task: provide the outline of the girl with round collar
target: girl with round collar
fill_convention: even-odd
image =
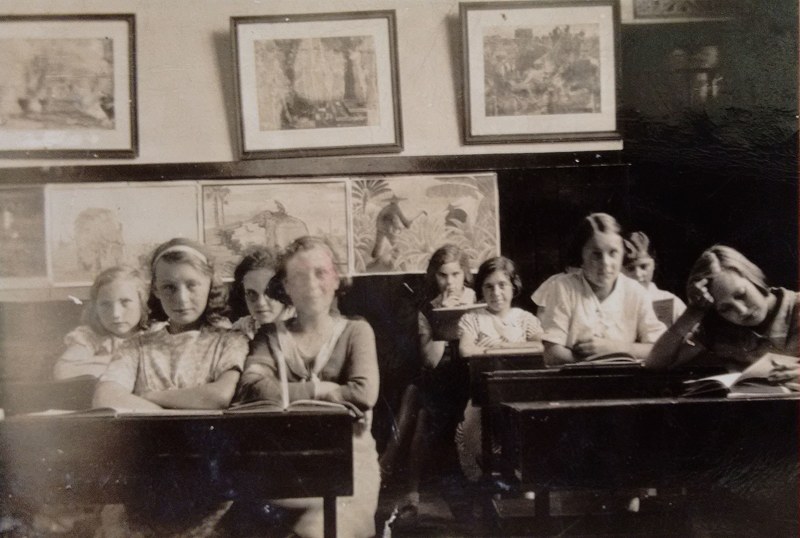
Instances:
[[[702,253],[691,270],[687,285],[688,308],[658,341],[646,361],[646,366],[657,368],[673,367],[700,357],[704,351],[710,353],[710,360],[723,363],[733,370],[742,370],[768,352],[798,357],[798,293],[784,288],[769,287],[761,269],[733,248],[717,244]],[[788,382],[792,388],[798,388],[798,370],[779,368],[772,373],[771,381],[778,383]]]
[[[622,352],[644,359],[650,351],[652,345],[665,330],[665,326],[656,317],[650,300],[643,287],[620,272],[624,249],[620,226],[612,216],[604,213],[593,213],[583,219],[577,229],[569,250],[569,264],[581,267],[579,271],[561,275],[553,281],[542,319],[545,362],[549,365],[557,365],[579,361],[594,354]]]

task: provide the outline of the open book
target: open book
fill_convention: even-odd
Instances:
[[[428,318],[431,326],[433,339],[439,341],[450,341],[458,339],[458,324],[461,317],[464,313],[485,307],[486,303],[475,303],[471,304],[448,307],[435,308],[430,311]]]
[[[643,361],[626,352],[608,352],[591,355],[576,362],[563,365],[562,368],[590,368],[598,366],[615,366],[619,365],[634,366],[643,366]]]
[[[232,405],[229,409],[223,413],[228,414],[259,413],[273,411],[305,411],[314,410],[337,409],[346,410],[354,419],[360,419],[364,417],[364,413],[360,409],[350,402],[339,403],[321,400],[305,399],[300,399],[289,403],[287,407],[282,407],[279,402],[271,400],[258,400],[246,403]]]
[[[686,388],[684,396],[709,396],[748,397],[762,395],[770,395],[793,394],[786,386],[770,384],[767,377],[777,363],[794,368],[798,363],[798,358],[796,357],[771,353],[767,353],[742,372],[717,375],[683,382]]]

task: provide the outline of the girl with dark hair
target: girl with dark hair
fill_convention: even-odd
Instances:
[[[261,325],[273,322],[277,319],[285,320],[293,316],[293,308],[285,305],[279,301],[267,295],[266,291],[269,281],[275,274],[276,259],[271,250],[264,247],[256,247],[245,254],[243,258],[234,270],[234,279],[231,285],[228,302],[230,319],[234,322],[233,329],[243,332],[251,341]]]
[[[579,225],[569,251],[569,264],[580,267],[579,271],[564,274],[552,281],[542,319],[545,362],[549,365],[557,365],[579,361],[593,354],[623,352],[643,360],[666,327],[656,317],[650,300],[642,286],[620,272],[624,251],[620,225],[612,216],[604,213],[593,213],[584,218]]]
[[[531,342],[540,349],[542,330],[539,320],[531,313],[519,308],[512,306],[512,299],[521,292],[521,281],[513,261],[501,256],[485,260],[480,266],[475,279],[475,286],[480,298],[486,303],[486,307],[464,314],[459,321],[459,351],[464,356],[478,355],[495,348],[516,348],[531,347]],[[458,427],[456,434],[456,442],[462,469],[468,480],[477,481],[482,474],[480,465],[481,453],[481,435],[480,410],[469,401],[464,411],[464,418]]]
[[[456,245],[446,244],[433,252],[427,267],[425,279],[425,297],[418,316],[418,334],[423,365],[420,377],[407,387],[403,394],[396,428],[380,458],[381,469],[385,480],[392,475],[401,450],[408,444],[407,469],[403,476],[404,484],[402,497],[397,506],[399,519],[414,518],[418,512],[420,479],[425,462],[429,461],[431,449],[449,448],[455,457],[454,442],[455,428],[463,416],[463,409],[468,399],[469,375],[465,364],[456,357],[455,343],[435,339],[429,317],[435,308],[464,306],[475,302],[475,293],[470,287],[472,279],[468,256]]]

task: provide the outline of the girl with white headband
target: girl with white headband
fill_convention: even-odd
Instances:
[[[241,333],[229,330],[229,322],[221,315],[225,308],[225,291],[215,275],[213,266],[201,245],[183,238],[175,238],[157,247],[153,254],[151,263],[152,277],[149,304],[152,320],[165,322],[161,328],[129,338],[116,352],[97,386],[93,402],[95,406],[142,410],[165,408],[204,409],[220,409],[229,407],[248,352],[248,339]],[[142,499],[142,506],[128,507],[128,515],[142,515],[142,522],[133,522],[135,529],[149,528],[156,536],[190,532],[193,537],[209,534],[230,505],[193,506],[194,499],[166,499],[156,496],[152,499]]]

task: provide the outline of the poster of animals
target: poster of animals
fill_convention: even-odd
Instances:
[[[188,182],[142,183],[134,185],[118,183],[47,185],[46,196],[48,221],[47,230],[48,258],[54,285],[90,285],[96,275],[104,268],[123,263],[139,267],[147,272],[151,253],[157,245],[173,237],[184,237],[197,240],[199,235],[197,184]]]
[[[500,254],[497,183],[496,173],[482,174],[424,175],[385,177],[353,178],[351,188],[353,231],[354,268],[356,274],[393,273],[418,273],[425,272],[430,256],[436,249],[447,243],[454,243],[467,253],[475,270],[484,259]]]
[[[324,237],[332,246],[338,258],[343,273],[349,273],[350,261],[348,241],[348,221],[347,182],[345,178],[324,180],[282,181],[272,180],[240,182],[202,183],[202,206],[203,240],[214,256],[221,275],[226,279],[232,278],[234,268],[246,250],[255,246],[265,246],[278,252],[298,237],[312,235]]]
[[[17,287],[28,284],[34,284],[38,281],[46,281],[47,271],[45,247],[44,188],[40,187],[6,188],[0,190],[0,288]]]

